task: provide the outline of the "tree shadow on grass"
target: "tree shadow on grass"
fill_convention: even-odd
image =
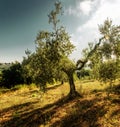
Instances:
[[[0,110],[0,127],[3,127],[7,125],[10,119],[11,119],[11,120],[20,116],[20,115],[26,113],[24,112],[29,112],[30,110],[30,108],[33,108],[31,107],[39,101],[35,101],[33,102],[29,102],[25,103],[12,106],[13,107],[6,108],[2,110]]]
[[[120,84],[116,84],[118,85],[113,85],[112,87],[110,86],[105,89],[107,91],[109,91],[114,94],[120,95]]]
[[[17,109],[18,110],[29,106],[38,102],[39,101],[34,101],[36,102],[27,102],[25,103],[12,106],[13,107],[6,108],[0,111],[0,113],[5,113],[6,112],[12,110],[16,110]],[[0,115],[1,115],[2,114],[0,114]]]
[[[119,84],[115,86],[113,86],[113,92],[116,94],[120,95],[120,84]]]
[[[12,111],[17,111],[17,113],[10,119],[3,121],[0,123],[0,127],[38,127],[43,124],[47,124],[45,123],[48,122],[54,114],[55,113],[57,112],[57,108],[72,100],[73,99],[69,99],[68,96],[64,97],[60,99],[54,103],[50,104],[47,105],[42,108],[32,109],[34,107],[30,106],[34,104],[38,102],[30,102],[19,105],[14,106],[3,110],[2,112],[1,110],[1,116],[11,110]]]
[[[115,110],[113,113],[112,111],[111,117],[115,116],[119,114],[120,114],[120,109]]]
[[[57,121],[50,126],[51,127],[99,127],[99,123],[98,122],[100,117],[104,116],[104,115],[107,111],[108,110],[104,108],[104,105],[94,105],[99,101],[101,100],[98,99],[94,99],[92,100],[88,100],[80,101],[80,100],[73,106],[71,111],[67,113],[69,114],[68,115],[64,117],[59,121]]]
[[[40,108],[34,109],[28,112],[27,113],[24,108],[24,111],[20,114],[15,116],[9,120],[5,122],[2,122],[1,125],[3,127],[40,127],[40,125],[45,125],[55,117],[54,114],[56,114],[60,109],[58,108],[65,108],[66,105],[69,105],[74,104],[70,112],[66,107],[67,117],[66,115],[63,117],[58,121],[53,122],[51,125],[51,127],[67,127],[65,126],[74,127],[95,127],[99,126],[97,122],[99,117],[101,117],[106,113],[106,109],[104,109],[104,105],[98,106],[94,105],[101,99],[96,99],[94,98],[89,100],[78,97],[73,98],[69,98],[67,95],[66,97],[64,97],[54,103],[50,104],[47,105],[42,108]],[[10,107],[18,109],[19,107],[19,110],[23,108],[27,105],[28,107],[33,103],[27,103],[29,104],[24,104],[16,106],[17,107]]]
[[[120,84],[115,85],[111,86],[113,87],[109,86],[107,88],[103,89],[95,89],[90,92],[92,94],[96,94],[96,96],[102,95],[100,94],[103,92],[109,94],[118,95],[119,98],[120,94]],[[120,103],[120,100],[117,99],[114,101],[116,101],[117,104],[117,100],[118,100],[118,103]],[[114,103],[114,102],[113,101],[113,103]]]

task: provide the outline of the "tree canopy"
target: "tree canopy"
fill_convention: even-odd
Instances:
[[[108,19],[106,19],[103,25],[99,25],[99,30],[102,36],[104,36],[104,38],[101,45],[99,47],[97,51],[90,59],[91,62],[90,65],[94,74],[95,78],[100,79],[102,81],[107,82],[105,81],[110,81],[114,80],[119,77],[120,69],[120,48],[120,26],[114,25],[112,24],[112,20]]]
[[[73,51],[74,47],[72,43],[70,42],[70,38],[68,34],[63,26],[58,25],[60,20],[58,18],[59,15],[61,15],[62,11],[61,3],[60,2],[56,2],[55,5],[55,9],[51,11],[49,15],[48,14],[49,21],[53,26],[53,31],[49,31],[45,30],[41,31],[38,33],[35,41],[36,45],[36,51],[28,57],[29,60],[25,59],[30,62],[29,63],[31,70],[32,73],[34,78],[35,83],[39,84],[40,86],[45,87],[47,83],[51,83],[55,80],[53,79],[57,79],[57,75],[58,71],[60,74],[61,69],[61,65],[64,66],[61,62],[64,57],[68,57],[71,52]],[[58,77],[59,77],[60,75]]]

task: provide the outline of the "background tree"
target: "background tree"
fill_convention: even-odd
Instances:
[[[108,19],[106,20],[105,20],[104,24],[99,26],[99,28],[101,35],[105,37],[105,38],[102,43],[99,47],[95,55],[95,58],[93,55],[92,59],[90,59],[92,64],[92,68],[93,72],[95,68],[96,71],[95,74],[94,72],[95,76],[97,71],[98,77],[100,80],[105,82],[108,81],[110,82],[110,86],[112,85],[112,81],[118,78],[119,78],[120,70],[120,49],[119,51],[120,45],[120,26],[118,26],[112,25],[112,21]]]
[[[99,51],[99,46],[96,51],[94,52],[96,53],[94,53],[90,56],[87,64],[88,68],[90,68],[90,73],[89,73],[91,78],[96,79],[98,80],[99,78],[99,69],[100,65],[103,60],[102,59],[102,55],[100,49]],[[83,52],[82,50],[83,57],[87,57],[87,56],[92,49],[93,49],[94,45],[94,43],[88,43],[88,48],[83,49]]]
[[[110,82],[110,86],[112,87],[112,81],[113,81],[118,78],[118,72],[119,70],[116,64],[117,64],[116,61],[112,60],[113,61],[108,61],[101,64],[100,66],[99,73],[99,77],[101,81],[106,82]]]
[[[33,82],[32,73],[32,71],[30,70],[32,70],[29,64],[30,61],[32,57],[32,55],[31,51],[27,49],[25,52],[27,56],[28,57],[23,57],[22,66],[23,71],[24,83],[29,85],[30,84]]]
[[[17,63],[13,63],[8,69],[2,71],[2,78],[1,82],[2,86],[9,88],[16,86],[14,85],[23,84],[24,83],[24,79],[22,73],[23,75],[22,68],[22,67],[20,63],[16,62]]]
[[[120,26],[116,26],[112,24],[112,20],[106,19],[108,20],[105,20],[104,24],[99,26],[99,30],[101,34],[101,35],[105,36],[106,39],[105,39],[101,48],[102,51],[105,58],[108,59],[106,58],[111,58],[113,54],[116,58],[117,59],[119,59],[120,57]]]
[[[102,47],[101,45],[101,51],[105,60],[105,62],[101,64],[100,71],[100,79],[102,79],[104,81],[109,80],[110,84],[111,85],[112,85],[112,81],[118,78],[120,73],[120,26],[118,26],[112,25],[112,21],[108,19],[106,20],[105,20],[104,24],[99,27],[99,29],[102,35],[104,35],[106,38],[105,42],[104,40]]]
[[[91,72],[90,73],[90,69],[86,69],[85,68],[81,69],[81,70],[76,72],[77,74],[77,76],[80,80],[81,78],[86,79],[84,78],[89,77]]]

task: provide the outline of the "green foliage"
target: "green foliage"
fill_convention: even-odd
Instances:
[[[28,57],[24,57],[22,63],[23,75],[24,79],[24,83],[29,85],[30,84],[33,82],[33,76],[32,69],[30,65],[30,63],[32,59],[33,55],[32,54],[27,52],[26,50],[25,52],[27,56]]]
[[[106,80],[113,81],[111,80],[116,79],[119,71],[119,66],[120,60],[119,62],[120,54],[120,26],[118,26],[112,25],[112,21],[108,19],[106,20],[105,20],[104,24],[99,26],[99,30],[101,34],[104,38],[102,41],[102,43],[97,50],[96,53],[94,53],[90,59],[90,67],[92,71],[91,71],[94,78],[99,79],[99,78],[104,81],[108,81]]]
[[[120,26],[114,25],[112,24],[112,20],[106,19],[108,20],[105,20],[104,24],[99,26],[99,30],[102,35],[105,36],[104,43],[103,41],[103,46],[101,46],[102,51],[104,55],[106,58],[110,58],[112,54],[113,55],[114,55],[118,58],[120,58]]]
[[[99,78],[99,69],[102,62],[102,58],[101,53],[99,50],[97,51],[96,52],[90,59],[90,61],[91,61],[89,65],[91,69],[91,74],[92,78],[97,79]]]
[[[51,14],[48,15],[49,19],[49,24],[50,22],[53,26],[53,31],[40,31],[37,36],[36,39],[36,52],[35,52],[31,54],[28,52],[27,56],[29,57],[25,58],[23,63],[27,74],[32,75],[33,79],[33,80],[36,84],[40,85],[41,89],[45,90],[46,84],[49,83],[51,83],[50,84],[54,82],[54,79],[59,80],[57,79],[62,80],[66,79],[66,77],[67,76],[63,75],[61,68],[64,67],[64,64],[60,64],[63,58],[64,57],[68,57],[68,56],[72,51],[74,48],[74,47],[70,41],[70,38],[64,27],[58,25],[59,21],[58,16],[62,13],[62,9],[61,4],[61,3],[59,2],[55,3],[55,9],[49,13]]]
[[[99,50],[99,46],[96,51],[89,57],[88,64],[88,69],[89,67],[91,71],[89,71],[89,74],[92,78],[97,79],[99,78],[99,68],[102,61],[102,54],[100,48]],[[84,58],[86,58],[88,56],[89,52],[93,50],[94,44],[95,43],[90,43],[89,42],[88,47],[89,48],[83,49],[82,53]],[[82,69],[83,71],[85,70],[83,69]]]
[[[63,69],[65,71],[71,71],[75,70],[76,67],[74,62],[67,57],[63,57],[61,60],[59,66],[60,64],[61,69]]]
[[[107,81],[111,82],[117,78],[118,76],[119,69],[118,66],[117,62],[113,61],[107,61],[109,62],[105,62],[100,65],[99,76],[100,80],[105,81],[103,82],[107,82]]]
[[[6,69],[8,69],[11,65],[11,63],[0,63],[0,72],[1,72]]]
[[[120,71],[119,66],[120,68],[120,60],[119,62],[120,54],[120,49],[119,51],[120,47],[120,26],[118,26],[112,25],[112,21],[108,19],[106,20],[105,20],[104,24],[99,27],[99,29],[101,33],[101,34],[105,36],[105,39],[102,46],[101,45],[100,49],[102,53],[103,60],[105,59],[106,62],[103,61],[103,62],[100,67],[99,73],[100,79],[103,79],[101,80],[105,81],[109,80],[111,82],[117,78],[118,78],[118,74]],[[114,58],[111,57],[115,56],[114,57]]]
[[[8,69],[2,71],[2,76],[1,85],[5,87],[10,88],[18,84],[22,84],[24,81],[24,79],[22,73],[22,67],[20,63],[16,62],[17,63],[13,63]]]
[[[79,79],[84,78],[90,76],[90,70],[86,69],[82,68],[84,69],[82,69],[79,71],[77,71],[77,75]]]

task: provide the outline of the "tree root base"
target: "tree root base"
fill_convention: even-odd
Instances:
[[[76,91],[72,92],[70,92],[67,96],[69,100],[73,99],[77,97],[82,98],[83,96]]]

